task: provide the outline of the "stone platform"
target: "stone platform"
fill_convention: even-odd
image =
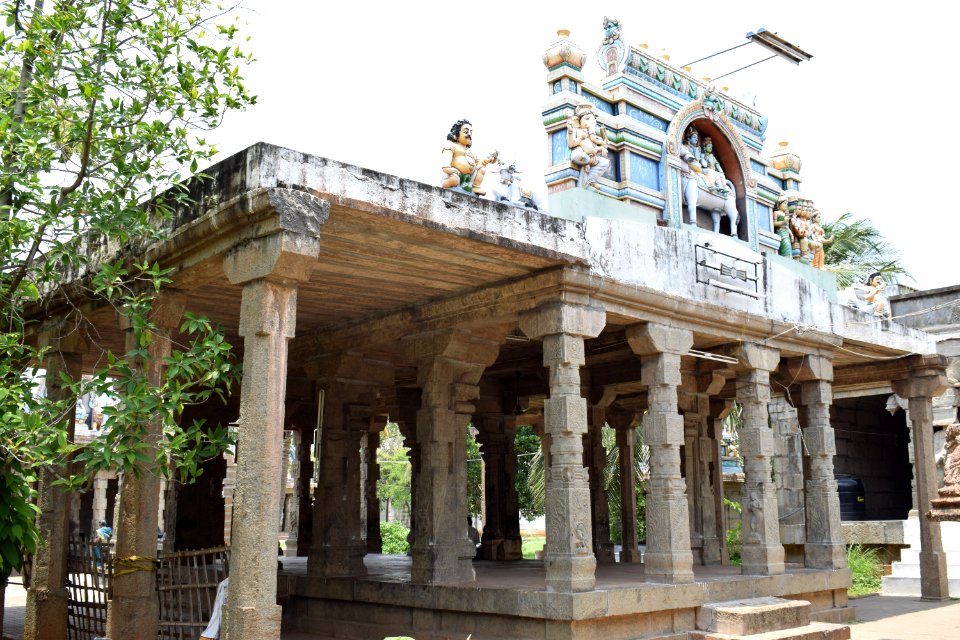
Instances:
[[[476,581],[439,587],[409,584],[411,560],[404,556],[368,555],[365,560],[369,575],[355,578],[308,578],[304,558],[285,558],[280,580],[284,605],[284,630],[302,637],[377,638],[406,634],[420,640],[470,637],[474,640],[539,639],[592,639],[615,640],[632,638],[686,640],[697,627],[697,612],[705,603],[771,596],[809,601],[811,620],[836,623],[852,621],[855,610],[846,603],[850,572],[788,568],[785,574],[770,576],[741,576],[739,567],[695,566],[695,583],[674,585],[644,582],[643,564],[597,565],[595,591],[580,593],[553,593],[545,591],[545,573],[542,561],[475,562]]]
[[[882,594],[894,596],[921,596],[920,549],[920,527],[918,518],[912,518],[904,521],[904,541],[911,546],[900,551],[900,561],[892,563],[892,574],[882,578]],[[940,522],[943,549],[946,559],[949,595],[955,598],[960,597],[960,522]]]

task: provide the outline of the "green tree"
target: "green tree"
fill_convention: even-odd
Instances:
[[[190,201],[183,180],[216,150],[200,136],[220,123],[224,113],[253,103],[240,73],[251,58],[237,44],[237,30],[220,8],[204,0],[35,0],[1,0],[5,24],[0,32],[0,155],[4,161],[0,179],[0,435],[0,578],[20,566],[20,550],[31,552],[38,542],[32,484],[36,470],[51,472],[67,489],[81,489],[97,470],[114,467],[130,473],[166,472],[172,459],[189,478],[202,460],[218,453],[229,441],[226,429],[177,424],[184,406],[226,391],[234,374],[231,350],[219,329],[203,318],[187,315],[160,386],[148,384],[143,360],[156,331],[149,317],[152,300],[167,281],[168,272],[141,258],[148,247],[167,238],[176,209]],[[105,411],[110,429],[91,444],[80,446],[67,437],[73,416],[68,403],[35,396],[34,379],[47,354],[30,336],[41,328],[38,320],[55,317],[105,351],[89,380],[63,380],[77,396],[88,391],[116,393],[121,402]],[[92,308],[112,306],[132,328],[135,347],[127,353],[110,351],[89,328],[86,315]],[[143,421],[162,419],[164,436],[159,442],[145,443]],[[71,457],[80,462],[72,476],[63,463]],[[148,444],[160,447],[155,457],[147,456]]]
[[[468,424],[466,431],[467,459],[467,482],[468,514],[474,516],[480,514],[482,510],[483,491],[482,487],[483,471],[483,465],[481,457],[479,444],[474,436],[472,424]]]
[[[532,520],[545,514],[542,501],[538,502],[534,500],[528,480],[532,463],[540,451],[540,438],[531,426],[519,426],[515,438],[515,450],[517,457],[517,470],[515,482],[520,512],[525,519]]]
[[[408,455],[409,449],[403,446],[403,437],[400,433],[398,424],[390,421],[381,435],[381,441],[377,453],[377,458],[380,470],[377,485],[377,496],[381,504],[388,508],[388,518],[390,508],[403,512],[408,512],[411,504],[411,466]]]
[[[836,274],[838,287],[845,288],[856,283],[863,283],[870,274],[878,271],[888,283],[896,283],[900,277],[910,277],[902,264],[899,250],[887,241],[869,219],[853,219],[853,214],[848,212],[835,221],[824,224],[825,237],[833,240],[824,246],[825,269]]]

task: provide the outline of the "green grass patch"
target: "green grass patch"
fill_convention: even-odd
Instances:
[[[848,591],[848,596],[855,597],[877,593],[881,590],[882,582],[882,564],[878,556],[876,549],[866,548],[860,545],[849,545],[846,554],[847,564],[852,574],[852,583]]]
[[[536,551],[542,550],[545,544],[545,537],[541,536],[531,536],[529,537],[524,537],[522,541],[522,554],[524,559],[534,559]]]

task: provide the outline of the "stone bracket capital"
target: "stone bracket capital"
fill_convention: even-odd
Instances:
[[[176,290],[162,290],[153,299],[148,317],[149,322],[162,329],[176,329],[179,325],[181,319],[186,307],[186,294]],[[118,322],[122,330],[127,331],[132,329],[129,317],[118,313]]]
[[[785,359],[783,366],[786,379],[797,382],[822,381],[833,382],[833,363],[830,357],[809,354],[802,357]]]
[[[732,366],[738,372],[754,370],[759,370],[771,372],[777,369],[780,359],[780,353],[778,349],[755,343],[742,343],[737,350],[735,348],[733,355],[738,358],[738,364]]]
[[[945,374],[946,360],[944,356],[937,354],[915,356],[908,361],[907,366],[908,373],[907,377],[891,381],[892,389],[899,397],[907,399],[926,397],[931,398],[940,395],[950,386]]]
[[[52,351],[64,354],[72,354],[81,355],[88,352],[90,345],[86,337],[80,330],[79,324],[61,319],[46,325],[38,334],[38,346],[42,348],[49,347]]]
[[[554,302],[542,306],[521,315],[519,321],[520,330],[531,339],[540,339],[546,335],[559,334],[566,334],[589,338],[597,337],[604,329],[606,321],[606,311],[601,307],[589,306],[560,302]]]
[[[626,331],[626,337],[631,348],[634,353],[641,356],[663,353],[678,355],[685,355],[693,345],[693,334],[691,330],[654,323],[647,323],[629,327]]]
[[[427,385],[427,378],[438,374],[430,372],[440,367],[451,374],[448,380],[477,385],[484,369],[495,362],[504,336],[473,332],[463,329],[454,328],[428,332],[406,337],[401,342],[405,355],[417,361],[418,369],[418,382],[421,387]]]
[[[319,254],[320,242],[318,237],[287,231],[245,241],[226,252],[223,263],[224,274],[232,284],[242,284],[261,279],[269,279],[279,281],[290,281],[297,283],[308,281]]]

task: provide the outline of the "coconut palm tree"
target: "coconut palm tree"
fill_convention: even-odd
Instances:
[[[868,275],[878,271],[888,283],[896,283],[901,277],[911,277],[902,264],[899,250],[887,241],[869,219],[854,219],[853,214],[848,212],[835,221],[824,224],[825,238],[834,238],[824,248],[825,270],[836,274],[838,287],[842,289],[859,282],[864,282]]]

